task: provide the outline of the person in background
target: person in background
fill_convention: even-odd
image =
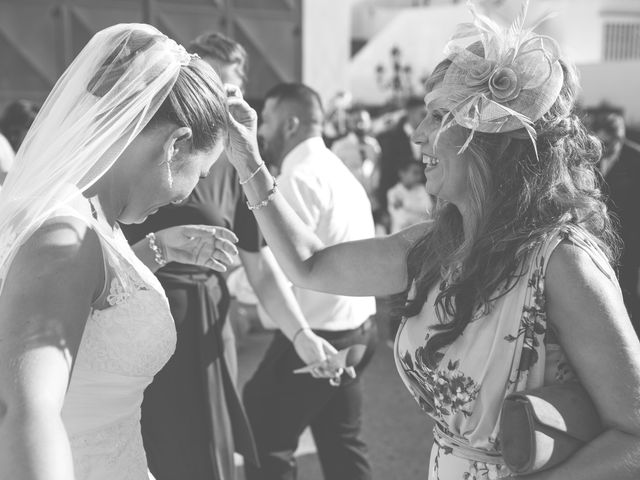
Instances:
[[[323,136],[326,145],[330,148],[335,140],[343,137],[349,132],[348,127],[348,111],[351,107],[353,102],[353,98],[351,93],[347,91],[339,91],[329,100],[325,114],[325,123],[323,129]]]
[[[39,106],[31,101],[25,100],[18,100],[9,104],[5,109],[0,122],[0,131],[7,139],[13,148],[14,152],[18,151],[27,132],[31,126],[39,110]]]
[[[234,450],[243,455],[246,463],[257,462],[253,440],[236,387],[237,363],[234,333],[227,317],[230,297],[224,277],[209,269],[173,262],[158,270],[157,275],[168,296],[177,330],[177,343],[175,353],[145,391],[142,407],[142,432],[150,470],[157,480],[189,479],[194,480],[231,480],[235,477]],[[194,191],[182,203],[162,208],[142,224],[122,226],[130,243],[135,243],[149,233],[173,226],[193,223],[230,228],[237,234],[239,255],[250,283],[270,317],[277,321],[299,362],[311,363],[323,360],[327,353],[335,353],[335,349],[311,331],[298,306],[288,283],[269,251],[263,245],[255,219],[247,207],[237,173],[227,161],[217,161],[206,178],[200,179]],[[216,70],[224,83],[242,87],[246,78],[246,52],[240,44],[216,31],[199,35],[187,48]]]
[[[14,159],[15,155],[14,151],[7,139],[0,132],[0,186],[3,184],[6,177],[13,164]]]
[[[337,383],[293,372],[304,365],[291,344],[282,333],[277,332],[258,368],[244,388],[243,399],[255,434],[261,465],[259,469],[249,465],[245,469],[248,480],[290,480],[296,477],[294,452],[304,429],[310,425],[326,480],[370,480],[371,471],[361,433],[363,390],[360,375],[374,351],[376,342],[376,325],[370,318],[375,312],[374,297],[349,297],[326,294],[295,288],[296,297],[311,328],[339,350],[358,344],[366,346],[362,359],[355,367],[356,378],[342,374]],[[359,240],[374,236],[374,228],[369,201],[363,188],[340,160],[323,144],[322,133],[324,115],[320,98],[314,90],[303,84],[278,84],[266,94],[260,131],[266,161],[280,166],[279,187],[299,219],[328,245],[350,240]],[[254,202],[253,211],[261,210],[263,203]],[[247,186],[252,175],[243,176],[243,181]],[[259,165],[255,175],[261,174]]]
[[[388,208],[387,201],[387,191],[398,182],[398,169],[408,161],[421,161],[421,155],[418,146],[410,141],[412,134],[425,116],[425,107],[423,97],[410,97],[405,104],[406,113],[395,126],[379,135],[378,140],[381,148],[380,167],[380,179],[378,191],[378,202],[380,209],[386,212]],[[381,221],[389,228],[389,222],[388,218]]]
[[[617,218],[619,231],[623,244],[619,265],[618,274],[626,306],[637,334],[640,335],[640,295],[639,291],[640,247],[640,216],[637,211],[640,206],[640,152],[637,146],[626,142],[624,118],[619,111],[604,108],[591,111],[587,117],[588,125],[602,143],[603,151],[598,167],[604,178],[603,190],[607,198],[608,206]]]
[[[407,161],[399,168],[399,175],[400,181],[387,192],[387,197],[388,209],[391,222],[391,228],[390,233],[392,234],[428,219],[434,207],[435,201],[428,193],[425,185],[422,164],[416,161]]]
[[[331,147],[332,152],[340,158],[364,188],[371,204],[372,212],[377,212],[379,209],[377,197],[377,190],[379,185],[380,173],[379,166],[380,146],[375,137],[371,136],[371,118],[369,112],[363,107],[357,106],[351,108],[348,113],[348,126],[349,132],[343,137],[335,141]]]

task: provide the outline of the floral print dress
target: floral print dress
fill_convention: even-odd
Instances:
[[[550,384],[577,380],[551,329],[547,328],[545,307],[544,280],[548,260],[555,247],[564,240],[583,248],[603,272],[614,282],[615,276],[604,255],[583,230],[574,226],[567,226],[546,238],[529,258],[523,274],[511,290],[496,301],[488,313],[479,310],[461,335],[450,345],[441,350],[436,368],[429,368],[423,359],[423,352],[427,339],[436,332],[430,327],[439,323],[433,306],[439,289],[432,289],[419,315],[403,320],[397,335],[394,350],[398,370],[403,381],[424,412],[435,420],[434,441],[430,459],[429,480],[481,480],[501,478],[510,474],[501,457],[498,438],[499,416],[504,398],[510,393]]]

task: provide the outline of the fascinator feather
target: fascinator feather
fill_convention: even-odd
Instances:
[[[563,72],[559,60],[560,53],[558,43],[550,37],[536,34],[533,30],[552,15],[546,15],[529,28],[525,29],[524,24],[529,2],[525,0],[517,17],[508,27],[502,27],[491,19],[479,13],[470,0],[468,5],[473,16],[473,22],[460,24],[445,48],[445,53],[451,62],[440,84],[425,97],[425,102],[430,109],[441,108],[446,109],[438,134],[455,124],[469,129],[470,133],[459,152],[463,152],[472,140],[475,132],[494,133],[512,132],[523,129],[531,140],[537,155],[535,130],[533,124],[549,110],[558,97],[563,84]]]

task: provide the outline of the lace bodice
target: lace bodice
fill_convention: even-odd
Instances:
[[[144,390],[175,349],[176,336],[168,302],[160,284],[155,277],[135,256],[119,229],[110,236],[96,228],[101,241],[105,262],[108,289],[104,296],[105,306],[93,309],[87,321],[74,366],[62,414],[70,441],[77,480],[147,480],[147,465],[140,432],[140,407]]]

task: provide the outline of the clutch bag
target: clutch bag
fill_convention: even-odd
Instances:
[[[603,431],[602,423],[595,407],[587,392],[578,382],[551,385],[527,391],[513,393],[506,397],[502,409],[499,430],[500,443],[504,460],[513,473],[523,475],[551,468],[563,462],[584,445],[597,436]]]

